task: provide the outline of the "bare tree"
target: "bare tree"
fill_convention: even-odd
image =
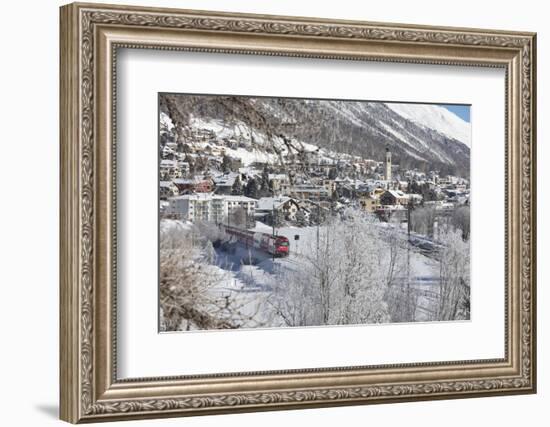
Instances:
[[[462,234],[459,230],[447,229],[440,230],[439,239],[443,247],[440,252],[440,289],[439,302],[437,316],[438,320],[448,320],[469,319],[470,313],[470,258],[469,241],[463,240]]]
[[[246,228],[248,223],[248,215],[247,211],[243,208],[239,207],[235,209],[229,214],[230,216],[230,224],[233,226],[240,228]]]
[[[379,255],[381,258],[380,262],[386,266],[385,277],[387,289],[386,299],[390,315],[393,322],[406,322],[415,320],[417,298],[409,282],[410,276],[410,249],[409,244],[403,234],[399,230],[399,223],[390,223],[391,226],[386,229],[383,235],[384,245],[380,245],[380,250]]]
[[[380,240],[372,225],[372,220],[359,212],[350,210],[340,219],[333,219],[323,224],[319,229],[319,238],[310,240],[310,247],[303,249],[299,268],[287,272],[274,291],[271,303],[289,326],[329,325],[344,324],[377,323],[389,321],[388,308],[384,299],[387,285],[386,268],[378,258]]]
[[[453,211],[451,219],[452,224],[454,227],[462,232],[462,238],[465,240],[469,239],[470,229],[470,208],[468,205],[460,206]]]
[[[396,274],[403,272],[403,266],[401,265],[403,260],[403,246],[404,242],[398,228],[399,223],[390,221],[391,227],[388,227],[383,238],[387,244],[387,267],[386,282],[388,287],[394,286]]]
[[[436,210],[432,207],[419,207],[411,212],[411,223],[412,229],[416,232],[430,237],[434,237],[434,225],[436,217]]]
[[[161,227],[160,246],[160,276],[159,293],[161,317],[161,329],[165,331],[196,329],[219,329],[238,328],[245,325],[250,326],[254,323],[257,312],[247,307],[249,301],[241,301],[232,293],[223,291],[219,286],[223,281],[222,273],[210,264],[214,255],[210,241],[201,238],[194,227],[184,227],[179,221],[169,221],[170,227]]]

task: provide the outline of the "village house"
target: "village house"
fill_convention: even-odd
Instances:
[[[363,181],[349,178],[334,181],[337,187],[338,193],[339,196],[344,197],[351,199],[354,199],[365,196],[370,192],[373,187],[373,185]]]
[[[215,190],[216,194],[231,195],[235,181],[240,174],[233,172],[228,172],[221,175],[214,177],[213,179],[215,186]]]
[[[386,190],[380,187],[377,187],[373,189],[370,194],[372,198],[380,198],[380,197]]]
[[[331,208],[331,203],[324,201],[316,201],[305,199],[301,200],[297,200],[299,207],[301,212],[304,212],[305,217],[309,219],[307,220],[315,223],[319,221],[321,222],[330,216]]]
[[[160,163],[160,176],[165,180],[172,180],[177,178],[181,178],[183,176],[183,172],[181,168],[178,164],[178,160],[163,159]]]
[[[171,159],[176,155],[176,151],[172,148],[167,145],[166,145],[162,148],[161,152],[162,158],[165,159]]]
[[[325,187],[311,184],[299,184],[291,186],[284,191],[283,194],[292,198],[299,199],[306,199],[319,201],[321,200],[325,200],[329,198],[329,193]]]
[[[282,196],[280,197],[267,197],[261,198],[257,201],[256,212],[256,217],[259,219],[271,217],[275,214],[279,214],[283,218],[288,221],[296,221],[296,215],[300,209],[300,207],[297,201],[289,197]]]
[[[190,172],[190,167],[189,163],[183,160],[178,160],[178,167],[184,176]]]
[[[363,196],[359,198],[359,205],[361,208],[363,210],[370,213],[374,213],[374,212],[381,207],[379,196],[366,195],[368,196]]]
[[[274,193],[278,193],[288,189],[289,185],[289,179],[287,175],[285,174],[268,174],[268,179]]]
[[[185,179],[181,178],[172,180],[179,190],[179,194],[198,193],[209,193],[213,191],[213,181],[209,178],[197,176],[190,179]]]
[[[380,204],[384,206],[393,205],[399,205],[404,206],[409,203],[409,196],[401,191],[397,190],[386,190],[380,197]]]
[[[336,190],[336,184],[334,180],[328,179],[324,179],[321,184],[326,190],[327,191],[328,197],[332,197],[333,194]]]
[[[463,178],[449,175],[444,178],[440,178],[438,182],[441,185],[452,185],[465,184],[467,180]]]
[[[160,181],[159,186],[159,195],[161,200],[167,200],[168,198],[173,197],[179,195],[179,191],[176,185],[171,181]]]

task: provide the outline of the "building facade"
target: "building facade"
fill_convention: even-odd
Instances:
[[[245,216],[254,217],[256,206],[256,200],[242,196],[218,195],[204,194],[192,194],[169,198],[166,210],[166,214],[171,217],[185,221],[205,221],[217,223],[224,223],[239,209],[243,209]]]

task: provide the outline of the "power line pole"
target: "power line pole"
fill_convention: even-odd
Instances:
[[[275,203],[273,200],[272,207],[272,235],[274,236],[276,235],[275,222],[275,214],[276,216],[275,207]]]
[[[274,267],[275,255],[275,248],[276,250],[275,239],[276,232],[275,225],[275,200],[273,197],[272,206],[272,227],[273,229],[272,234],[273,244],[272,259],[273,265]]]
[[[317,208],[317,215],[318,213],[317,222],[317,231],[316,235],[317,239],[317,261],[319,258],[319,250],[320,232],[320,204],[318,201]]]
[[[412,311],[411,303],[412,305],[410,282],[410,258],[411,236],[411,231],[412,227],[411,222],[411,211],[413,208],[413,200],[409,195],[409,199],[407,205],[407,294],[407,317],[409,321],[413,321],[414,314]]]

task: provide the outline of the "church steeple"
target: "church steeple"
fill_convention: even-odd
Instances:
[[[384,170],[385,180],[387,181],[391,181],[392,177],[391,162],[391,152],[388,147],[386,147],[385,160],[385,166]]]

